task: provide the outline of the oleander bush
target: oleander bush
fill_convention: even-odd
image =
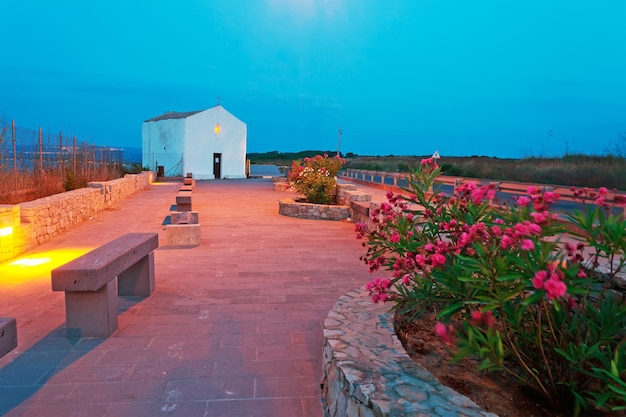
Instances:
[[[418,318],[423,311],[434,311],[439,319],[435,331],[446,343],[456,346],[455,361],[468,356],[480,358],[480,370],[505,372],[546,399],[555,410],[578,417],[588,410],[626,410],[626,303],[608,291],[607,283],[594,275],[594,267],[602,261],[611,262],[610,275],[618,274],[625,267],[626,237],[626,219],[609,211],[614,205],[625,206],[626,196],[610,197],[605,187],[595,191],[584,189],[578,192],[580,196],[594,199],[593,203],[569,215],[564,221],[550,211],[551,204],[560,198],[557,194],[543,191],[538,187],[528,187],[527,194],[518,197],[513,208],[489,204],[496,194],[491,185],[461,184],[450,197],[436,190],[435,179],[442,171],[432,159],[426,159],[411,173],[408,190],[402,195],[387,194],[388,201],[371,213],[371,225],[356,224],[357,237],[363,240],[366,253],[362,258],[373,272],[382,269],[391,271],[391,278],[376,278],[367,285],[375,302],[391,302],[396,312]],[[560,239],[564,232],[575,229],[576,241]]]
[[[301,160],[296,160],[292,162],[291,169],[289,175],[290,186],[298,193],[303,195],[309,203],[320,204],[334,204],[336,199],[336,177],[344,162],[343,158],[337,157],[329,158],[327,154]]]

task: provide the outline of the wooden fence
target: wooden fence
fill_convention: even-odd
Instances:
[[[35,191],[43,193],[47,192],[44,188],[52,181],[58,189],[60,183],[68,178],[98,178],[102,180],[111,179],[108,173],[112,171],[118,171],[123,162],[123,150],[118,148],[90,145],[86,142],[79,142],[75,136],[64,136],[62,132],[55,134],[48,132],[44,132],[42,128],[34,130],[16,126],[15,121],[11,121],[10,125],[0,126],[0,199],[6,203],[12,200],[19,200],[21,196],[26,194],[33,195]]]

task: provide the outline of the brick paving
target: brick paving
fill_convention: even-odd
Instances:
[[[371,277],[359,257],[364,251],[354,234],[350,221],[330,222],[290,218],[278,215],[278,200],[290,194],[274,191],[270,179],[243,180],[199,181],[193,191],[193,209],[199,212],[202,229],[201,245],[190,248],[166,246],[164,224],[181,183],[157,183],[27,254],[31,258],[47,256],[51,262],[35,267],[11,265],[11,261],[0,264],[0,316],[18,318],[18,347],[0,360],[0,415],[13,416],[186,416],[250,416],[321,417],[320,388],[323,334],[321,324],[340,295],[364,285]],[[66,339],[63,292],[51,292],[50,269],[59,265],[61,253],[84,253],[128,232],[159,232],[160,247],[155,251],[156,292],[146,299],[123,298],[119,307],[119,327],[109,339]]]

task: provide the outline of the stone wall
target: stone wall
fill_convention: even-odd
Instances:
[[[14,257],[50,240],[55,236],[77,225],[103,210],[114,206],[117,202],[126,198],[139,190],[147,188],[155,177],[150,171],[139,174],[127,174],[124,178],[103,182],[89,182],[88,187],[70,191],[16,205],[0,205],[0,230],[6,230],[0,236],[0,262]]]
[[[424,416],[436,416],[497,417],[481,408],[468,398],[441,384],[434,375],[414,362],[408,355],[395,334],[391,315],[387,305],[373,303],[366,290],[362,288],[341,296],[324,321],[322,400],[326,417],[354,416],[359,417]]]
[[[333,220],[335,221],[349,218],[350,214],[349,206],[316,204],[300,202],[292,198],[288,198],[279,201],[279,214],[287,216],[315,220]]]

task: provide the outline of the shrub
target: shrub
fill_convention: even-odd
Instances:
[[[293,161],[289,175],[290,186],[297,192],[305,196],[307,202],[317,204],[332,204],[335,202],[336,176],[340,170],[345,161],[339,157],[330,158],[325,153],[324,156],[318,155],[313,158],[306,158],[302,160]]]
[[[555,409],[578,415],[587,407],[616,410],[626,408],[626,303],[611,296],[603,282],[594,277],[584,265],[585,255],[591,251],[591,267],[602,257],[616,263],[610,274],[617,274],[624,266],[626,221],[604,210],[615,204],[625,204],[626,198],[618,197],[616,201],[607,202],[605,188],[598,191],[594,207],[587,207],[568,216],[568,221],[579,230],[576,236],[581,242],[566,242],[560,238],[569,227],[550,211],[550,206],[560,196],[531,186],[525,195],[517,198],[515,207],[505,208],[488,204],[496,192],[491,186],[459,185],[450,197],[431,189],[441,169],[429,158],[410,177],[407,197],[388,193],[388,201],[371,214],[372,229],[363,224],[356,224],[357,237],[363,239],[367,252],[362,258],[372,270],[385,269],[391,271],[391,279],[378,278],[367,284],[374,301],[392,301],[396,312],[417,316],[426,309],[434,309],[440,321],[435,331],[445,342],[457,345],[455,360],[471,355],[481,359],[480,370],[503,371],[546,398]]]

